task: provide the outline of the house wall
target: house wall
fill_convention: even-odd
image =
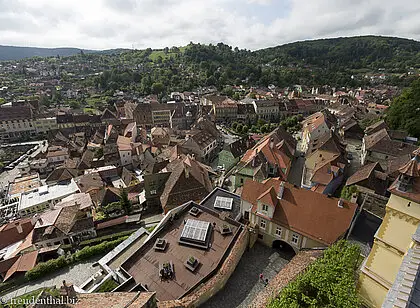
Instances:
[[[155,110],[153,111],[152,112],[152,117],[153,125],[157,126],[163,126],[168,127],[170,126],[171,116],[171,111],[169,110]]]
[[[48,131],[58,129],[58,127],[57,122],[55,117],[51,117],[53,118],[40,118],[35,120],[34,123],[35,128],[37,133],[47,133]]]
[[[237,158],[235,158],[231,152],[226,150],[223,150],[219,153],[218,158],[218,165],[220,166],[224,166],[225,169],[228,170],[232,167],[239,161],[239,157]]]
[[[122,150],[124,151],[119,150],[119,154],[122,167],[123,166],[127,165],[132,164],[132,161],[131,150],[129,151]]]
[[[35,248],[39,249],[43,247],[48,247],[56,245],[61,244],[63,245],[72,243],[77,237],[80,240],[84,240],[96,237],[96,232],[94,228],[89,228],[91,229],[83,230],[81,231],[70,235],[52,239],[49,239],[35,243]]]
[[[250,214],[251,219],[251,223],[258,226],[259,234],[258,240],[271,248],[273,246],[273,242],[277,240],[281,240],[285,242],[291,246],[295,250],[296,254],[300,249],[305,248],[326,247],[326,245],[304,236],[297,232],[291,230],[284,226],[275,223],[263,218],[253,213]],[[293,235],[298,235],[297,243],[293,242],[292,243]],[[281,229],[280,235],[276,233],[277,228]],[[262,227],[262,221],[265,221],[265,228]],[[246,205],[243,206],[246,208]]]
[[[251,169],[247,168],[245,168],[241,170],[241,173],[235,173],[234,177],[233,178],[234,183],[233,184],[235,189],[239,187],[243,186],[243,185],[247,179],[253,179],[252,173],[250,174],[249,175]]]

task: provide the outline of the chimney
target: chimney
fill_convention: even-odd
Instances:
[[[343,208],[343,200],[340,198],[338,201],[338,206],[339,208]]]
[[[19,221],[17,221],[16,224],[16,228],[19,234],[23,233],[23,229]]]
[[[285,182],[281,181],[279,187],[278,196],[277,196],[280,201],[283,197],[284,191],[284,183]]]
[[[188,167],[184,165],[184,171],[186,180],[187,179],[189,178],[189,171]]]
[[[274,147],[274,140],[272,137],[270,140],[270,149],[273,149]]]

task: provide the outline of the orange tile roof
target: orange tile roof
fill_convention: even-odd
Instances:
[[[272,221],[319,242],[329,245],[338,240],[348,229],[352,221],[357,205],[347,201],[343,201],[343,208],[338,207],[338,203],[339,199],[330,197],[313,191],[295,187],[286,182],[282,199],[277,201],[274,214]],[[242,199],[253,204],[252,212],[256,213],[258,197],[269,189],[273,188],[277,195],[281,181],[277,179],[272,178],[261,183],[250,180],[246,180],[241,196]]]
[[[14,273],[19,272],[26,272],[30,270],[35,266],[38,254],[37,250],[21,255],[16,261],[9,269],[6,274],[4,278],[4,281],[8,280]]]

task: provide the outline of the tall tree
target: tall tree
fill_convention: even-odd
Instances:
[[[119,197],[120,197],[120,201],[119,201],[122,208],[127,215],[131,213],[132,211],[132,204],[128,197],[127,189],[123,188]]]

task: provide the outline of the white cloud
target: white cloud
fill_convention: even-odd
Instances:
[[[158,48],[177,45],[187,45],[190,41],[204,43],[216,43],[222,41],[230,45],[242,48],[255,49],[305,39],[342,36],[374,34],[398,36],[416,39],[420,39],[420,0],[402,0],[397,2],[393,0],[290,0],[286,2],[278,0],[95,0],[18,0],[14,1],[0,0],[0,44],[7,45],[40,46],[50,47],[67,46],[96,49],[124,47],[129,48],[133,45],[137,48]],[[256,8],[262,7],[273,12],[280,12],[276,16],[286,16],[277,18],[269,18]]]

